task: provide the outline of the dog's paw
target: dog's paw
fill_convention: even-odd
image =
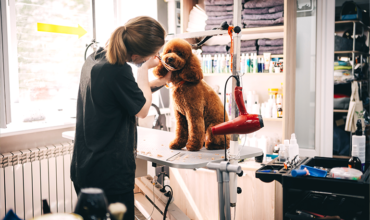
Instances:
[[[179,141],[175,139],[175,140],[172,141],[169,146],[170,149],[180,149],[186,146],[184,145],[186,144],[183,144],[179,143]]]

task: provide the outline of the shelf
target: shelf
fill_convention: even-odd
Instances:
[[[168,35],[166,36],[166,40],[170,40],[174,38],[181,38],[185,39],[190,38],[195,38],[207,36],[212,36],[223,35],[228,34],[227,30],[206,30],[208,31],[194,32],[188,32],[180,34]]]
[[[357,28],[358,27],[364,27],[364,30],[369,30],[370,28],[363,23],[363,22],[356,20],[349,20],[347,21],[336,21],[335,24],[335,31],[345,31],[349,29],[347,28],[351,28],[353,27],[353,23],[356,23],[356,30]],[[357,29],[356,32],[356,34],[361,34],[362,30],[361,29]]]
[[[270,26],[266,27],[250,28],[243,28],[241,32],[243,34],[259,34],[263,33],[280,32],[284,32],[284,25],[280,25],[282,26]]]
[[[192,32],[187,32],[180,34],[174,34],[168,35],[166,36],[166,40],[170,40],[174,38],[181,38],[185,39],[192,38],[196,38],[208,36],[227,35],[229,35],[228,34],[227,30],[206,30],[208,31]],[[284,26],[268,26],[268,27],[248,28],[246,28],[242,29],[241,34],[260,34],[265,33],[280,32],[284,32]]]
[[[244,76],[282,76],[285,74],[283,73],[248,73],[244,74]],[[203,76],[229,76],[232,74],[228,73],[219,73],[215,74],[211,73],[213,74],[203,74]]]
[[[333,112],[338,113],[347,113],[348,111],[348,110],[334,109]]]
[[[353,53],[357,54],[370,55],[368,53],[357,51],[335,51],[334,54],[352,54]]]

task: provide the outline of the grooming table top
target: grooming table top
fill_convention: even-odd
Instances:
[[[220,162],[224,160],[224,150],[208,150],[203,147],[200,151],[188,151],[184,148],[180,150],[172,150],[168,148],[169,144],[175,137],[175,133],[140,127],[138,127],[138,135],[137,158],[141,159],[162,165],[165,165],[170,167],[186,169],[191,169],[205,167],[208,162]],[[254,147],[243,147],[240,153],[240,159],[244,159],[262,155],[262,150]],[[74,140],[75,131],[62,132],[62,137],[72,140]],[[174,155],[174,160],[169,161],[168,158],[172,157]]]

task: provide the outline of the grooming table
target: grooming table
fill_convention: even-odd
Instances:
[[[219,162],[224,161],[224,150],[208,150],[203,147],[200,151],[188,151],[184,148],[180,150],[172,150],[168,147],[170,143],[175,137],[175,133],[140,127],[137,128],[138,133],[137,158],[159,164],[175,168],[190,169],[206,167],[208,162]],[[251,147],[242,147],[240,154],[240,159],[244,159],[262,155],[262,149]],[[72,140],[74,140],[75,131],[62,132],[62,137]],[[174,156],[174,160],[170,161],[167,159]]]

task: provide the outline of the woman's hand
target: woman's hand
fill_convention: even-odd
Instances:
[[[158,58],[155,56],[152,57],[143,64],[142,67],[144,67],[148,69],[150,69],[156,67],[159,63],[160,62]]]

